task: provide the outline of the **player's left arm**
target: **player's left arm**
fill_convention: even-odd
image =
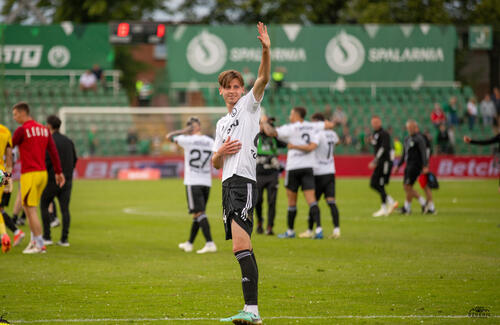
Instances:
[[[422,161],[422,164],[423,168],[422,173],[428,173],[428,164],[429,162],[427,154],[427,148],[425,142],[425,140],[421,137],[419,138],[418,138],[417,142],[419,149]]]
[[[256,101],[261,101],[266,87],[270,79],[271,62],[270,51],[271,42],[267,30],[267,26],[260,22],[257,25],[259,34],[258,38],[261,43],[262,47],[262,55],[261,62],[259,68],[257,77],[253,87],[253,94]]]
[[[47,149],[48,150],[51,161],[54,167],[55,177],[56,183],[59,187],[63,187],[65,183],[65,178],[63,173],[59,156],[57,149],[57,148],[51,135],[49,134],[48,138],[48,142]]]

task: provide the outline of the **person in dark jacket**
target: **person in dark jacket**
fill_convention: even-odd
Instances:
[[[58,187],[55,181],[54,170],[52,165],[49,159],[46,160],[48,176],[48,182],[41,199],[41,211],[43,223],[43,237],[45,245],[49,245],[53,244],[51,237],[51,232],[49,208],[50,203],[57,197],[62,215],[62,235],[58,245],[68,247],[69,245],[68,238],[70,222],[70,215],[69,206],[71,194],[73,172],[77,161],[77,157],[74,144],[71,139],[60,133],[61,120],[56,115],[50,115],[47,119],[47,126],[53,137],[61,162],[62,167],[66,182],[62,188]]]
[[[261,121],[261,131],[257,136],[257,162],[256,166],[257,188],[258,193],[257,198],[257,202],[255,207],[258,224],[257,233],[263,233],[263,218],[262,207],[264,190],[267,190],[268,220],[266,231],[266,235],[274,235],[273,230],[274,222],[276,211],[276,202],[279,183],[279,175],[283,168],[278,159],[278,148],[286,148],[287,144],[265,134],[262,129],[262,118]],[[267,122],[274,126],[274,117],[268,117]]]
[[[498,144],[498,149],[494,150],[494,154],[495,160],[494,160],[496,167],[500,169],[500,132],[498,132],[495,136],[488,139],[482,140],[474,140],[472,139],[468,136],[464,136],[464,142],[469,144],[478,145],[485,145]],[[498,191],[500,192],[500,174],[499,177],[499,187]]]
[[[406,163],[404,174],[404,184],[403,184],[406,195],[405,203],[401,210],[401,214],[411,214],[411,202],[413,198],[418,199],[424,213],[425,209],[426,201],[413,187],[420,174],[426,174],[429,172],[428,165],[428,159],[426,141],[423,136],[419,131],[417,122],[413,120],[407,120],[406,127],[409,135],[405,138],[403,156],[398,164],[397,172],[402,165]]]

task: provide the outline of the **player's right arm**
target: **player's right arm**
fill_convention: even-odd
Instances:
[[[500,142],[500,134],[489,139],[481,140],[473,140],[468,136],[464,136],[464,142],[467,143],[479,145],[488,145]]]
[[[240,151],[242,145],[240,144],[242,143],[237,140],[232,140],[232,142],[230,137],[228,137],[226,141],[221,145],[217,151],[213,154],[212,161],[214,168],[219,169],[223,167],[224,159],[227,156],[232,155]]]
[[[257,77],[253,87],[253,94],[256,101],[261,101],[266,87],[270,79],[271,62],[270,51],[270,46],[271,44],[269,36],[267,32],[267,26],[260,22],[257,24],[259,34],[258,38],[262,45],[262,55],[261,62],[259,68]]]
[[[21,144],[24,138],[24,134],[25,134],[24,130],[22,127],[18,127],[14,133],[12,140],[13,147],[14,147]]]
[[[167,140],[171,142],[174,142],[174,137],[178,136],[179,135],[190,133],[192,129],[191,127],[188,127],[186,128],[174,131],[171,132],[166,135]]]
[[[296,145],[289,143],[288,145],[288,149],[293,149],[300,150],[306,152],[310,152],[316,149],[318,145],[315,143],[311,142],[311,143],[304,145]]]

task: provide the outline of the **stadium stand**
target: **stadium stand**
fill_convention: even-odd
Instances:
[[[27,85],[24,79],[10,79],[4,81],[3,91],[0,97],[0,104],[3,108],[0,122],[13,131],[17,126],[10,113],[10,107],[20,101],[27,101],[30,105],[33,117],[40,122],[45,122],[47,116],[58,113],[60,107],[67,106],[99,106],[116,107],[130,106],[126,93],[121,89],[115,94],[112,89],[98,88],[97,92],[82,92],[77,85],[70,86],[67,80],[49,79],[40,79],[32,80]],[[132,124],[132,119],[120,116],[107,115],[105,118],[101,117],[83,116],[67,126],[67,133],[74,141],[79,155],[85,155],[88,150],[88,133],[91,125],[95,125],[99,131],[97,134],[99,146],[97,148],[95,155],[103,156],[122,155],[127,154],[127,147],[125,142],[127,130]]]
[[[449,96],[457,96],[460,116],[464,115],[467,98],[475,94],[470,87],[424,87],[417,89],[406,87],[380,87],[376,89],[366,88],[349,88],[342,92],[328,88],[296,88],[282,87],[279,92],[269,89],[262,104],[269,114],[277,117],[277,125],[287,123],[290,108],[297,106],[305,106],[311,111],[324,111],[328,104],[332,111],[338,106],[342,106],[349,119],[350,134],[354,136],[356,129],[363,129],[369,126],[370,117],[375,114],[382,116],[385,125],[393,128],[393,134],[401,138],[405,137],[405,121],[409,118],[417,119],[423,131],[428,129],[434,138],[435,129],[430,120],[430,114],[435,101],[441,104],[449,100]],[[4,80],[0,106],[5,108],[0,116],[1,123],[13,130],[17,127],[11,117],[9,107],[20,101],[28,101],[32,108],[34,118],[43,122],[49,114],[57,114],[60,107],[91,106],[121,107],[130,105],[126,93],[121,88],[116,94],[101,87],[95,92],[83,92],[75,85],[69,86],[67,80],[49,79],[35,79],[25,85],[25,79],[14,79]],[[74,139],[79,155],[88,153],[88,139],[90,127],[94,125],[98,131],[96,135],[99,144],[94,155],[103,156],[127,155],[126,137],[128,129],[135,124],[132,117],[120,115],[93,116],[83,115],[77,119],[69,121],[66,129],[67,135]],[[478,146],[465,146],[461,140],[464,134],[472,134],[463,123],[455,129],[455,153],[460,154],[490,154],[491,148]],[[200,88],[206,106],[224,106],[223,101],[215,88]],[[353,146],[337,146],[336,154],[359,154],[359,148]],[[478,123],[472,135],[479,138],[491,136],[491,129],[482,129]],[[339,127],[336,130],[340,137],[343,130]]]

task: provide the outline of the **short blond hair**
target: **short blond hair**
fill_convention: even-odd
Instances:
[[[218,77],[218,82],[220,86],[224,88],[228,87],[230,82],[234,79],[237,79],[240,83],[243,88],[244,86],[244,81],[242,76],[241,73],[235,70],[227,70],[222,72],[221,72]]]

